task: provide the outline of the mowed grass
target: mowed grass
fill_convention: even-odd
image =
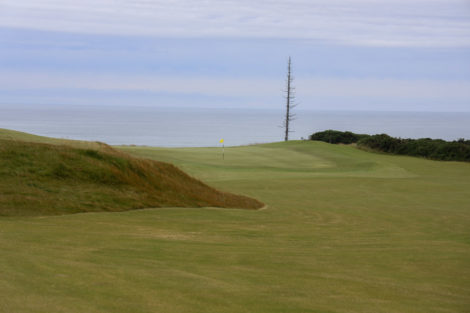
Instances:
[[[264,145],[227,148],[224,162],[219,148],[168,149],[141,147],[120,147],[126,152],[175,164],[192,175],[220,189],[253,197],[267,204],[268,208],[262,211],[189,208],[164,208],[112,213],[95,213],[33,218],[0,218],[0,312],[424,312],[470,312],[470,163],[430,161],[416,158],[369,153],[347,146],[338,146],[315,142],[291,142]]]

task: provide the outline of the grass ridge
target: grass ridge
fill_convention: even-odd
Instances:
[[[243,196],[219,191],[188,175],[172,164],[135,157],[102,143],[97,143],[91,148],[85,148],[70,146],[61,141],[56,144],[6,139],[0,139],[0,190],[2,194],[0,198],[0,215],[8,216],[17,215],[46,215],[103,211],[116,211],[152,207],[203,207],[210,206],[217,207],[255,209],[263,206],[262,202]]]

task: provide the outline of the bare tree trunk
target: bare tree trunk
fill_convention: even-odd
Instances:
[[[292,86],[293,78],[291,70],[291,58],[290,55],[288,60],[287,79],[287,88],[285,92],[286,92],[286,111],[284,123],[285,132],[285,136],[284,141],[288,141],[290,130],[290,122],[293,121],[295,115],[294,114],[293,115],[291,110],[296,106],[293,102],[293,101],[295,97],[294,91],[294,87]]]

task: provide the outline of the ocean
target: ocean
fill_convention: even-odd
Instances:
[[[226,146],[245,145],[280,141],[284,140],[282,126],[283,110],[216,108],[171,108],[122,106],[20,105],[5,105],[0,105],[0,127],[51,137],[105,142],[112,145],[139,145],[171,147],[219,146],[219,140],[223,138]],[[331,129],[371,134],[386,133],[392,136],[406,138],[438,138],[449,140],[463,138],[470,139],[470,113],[432,112],[393,112],[349,111],[309,111],[295,108],[296,118],[292,123],[290,139],[306,138],[314,132]]]

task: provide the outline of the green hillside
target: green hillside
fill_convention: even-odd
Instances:
[[[263,206],[258,201],[244,197],[218,191],[187,175],[171,164],[132,157],[122,152],[117,151],[107,145],[98,143],[89,143],[90,148],[84,149],[66,145],[67,141],[56,141],[60,145],[22,141],[40,139],[40,141],[55,142],[43,137],[13,136],[8,139],[0,139],[0,215],[42,215],[105,211],[117,211],[153,207],[205,207],[210,206],[254,209]],[[77,142],[71,142],[76,146],[85,146],[85,142]]]
[[[23,132],[12,130],[0,128],[0,140],[6,140],[28,142],[41,143],[59,145],[66,145],[78,148],[93,149],[97,149],[102,148],[103,144],[99,142],[84,141],[78,140],[62,139],[40,136]]]
[[[303,141],[226,148],[224,161],[217,148],[188,148],[174,149],[139,147],[119,147],[127,153],[174,163],[185,171],[219,189],[247,195],[268,204],[265,210],[243,210],[167,208],[121,212],[49,216],[39,218],[23,217],[0,218],[0,295],[0,312],[222,312],[316,312],[399,313],[468,312],[470,303],[470,163],[442,162],[409,157],[371,153],[348,146],[337,146],[319,142]]]

